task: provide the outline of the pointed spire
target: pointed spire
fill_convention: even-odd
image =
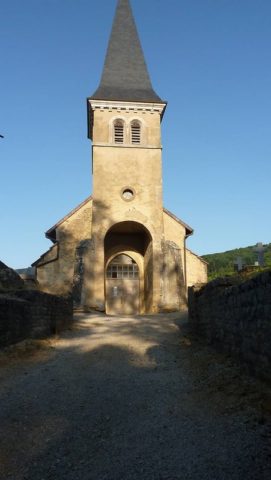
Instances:
[[[129,101],[152,102],[162,102],[159,96],[154,92],[145,61],[137,30],[130,5],[129,0],[118,0],[117,7],[110,38],[100,84],[91,99]]]

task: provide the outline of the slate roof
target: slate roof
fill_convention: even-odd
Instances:
[[[99,87],[90,99],[103,100],[128,101],[153,102],[164,103],[153,89],[135,23],[129,0],[118,0],[116,12],[109,42],[102,75]]]

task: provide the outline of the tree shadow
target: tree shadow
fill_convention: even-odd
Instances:
[[[269,477],[259,476],[264,464],[266,472],[271,472],[266,442],[263,437],[264,429],[257,430],[244,420],[248,418],[239,411],[237,416],[217,410],[217,398],[215,392],[208,390],[200,380],[204,370],[199,355],[197,368],[191,368],[191,357],[197,354],[199,346],[195,344],[183,345],[181,341],[185,334],[179,329],[185,319],[172,315],[152,317],[116,318],[105,319],[102,315],[94,314],[89,317],[81,316],[81,326],[78,330],[66,332],[61,336],[57,353],[52,359],[31,370],[29,374],[11,382],[1,401],[1,433],[2,441],[1,454],[3,478],[24,479],[106,480],[133,479],[153,480],[210,478],[230,480],[244,478],[251,480]],[[219,400],[227,404],[227,398],[222,396]],[[201,402],[198,394],[200,387],[202,395]]]

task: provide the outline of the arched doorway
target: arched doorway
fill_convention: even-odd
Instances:
[[[149,232],[142,224],[132,221],[124,221],[113,225],[108,231],[104,240],[105,266],[105,283],[106,313],[111,314],[133,314],[144,313],[151,310],[153,283],[152,238]]]
[[[109,263],[106,270],[106,310],[108,314],[138,314],[140,306],[140,295],[139,272],[139,268],[135,260],[128,255],[123,253],[114,257]]]

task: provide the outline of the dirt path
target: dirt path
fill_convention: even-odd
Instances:
[[[0,359],[1,373],[0,417],[1,463],[1,479],[32,480],[197,480],[271,480],[271,430],[268,418],[263,410],[264,402],[260,385],[240,374],[240,370],[228,360],[188,337],[184,326],[179,330],[177,317],[173,315],[131,318],[107,318],[101,315],[81,315],[74,329],[66,332],[59,339],[45,343],[43,349],[15,357],[14,352],[9,354],[8,363]]]

